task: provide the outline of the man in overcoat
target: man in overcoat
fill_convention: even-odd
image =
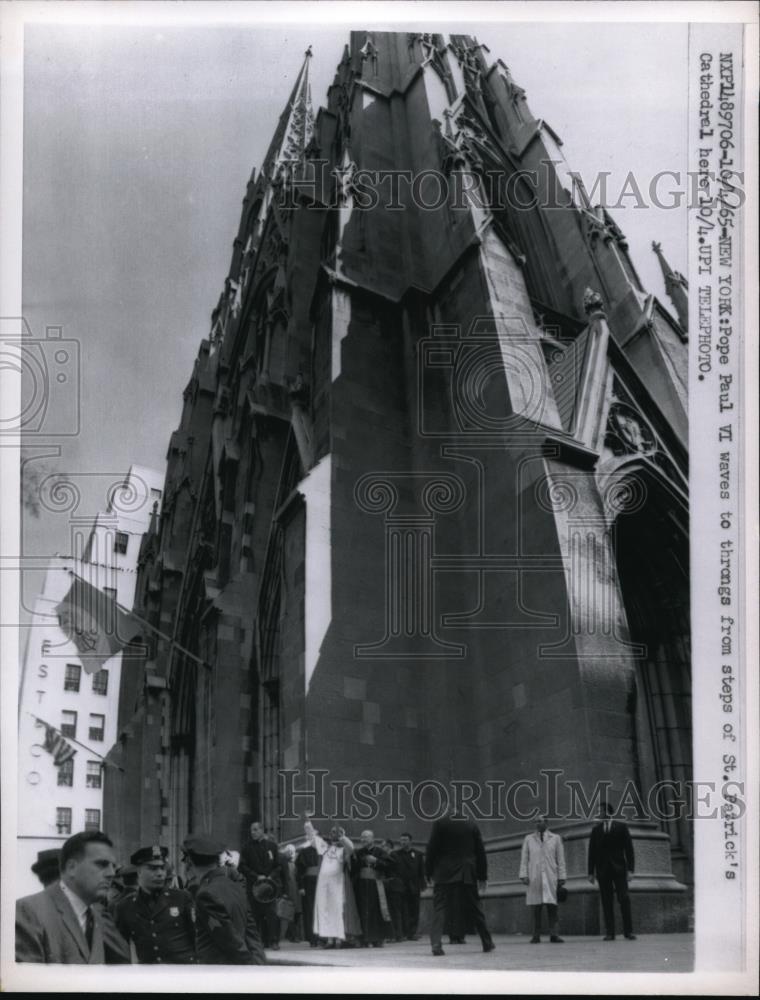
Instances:
[[[482,837],[476,824],[462,815],[453,813],[434,822],[425,855],[426,877],[434,882],[433,912],[430,936],[433,955],[444,956],[441,940],[447,911],[456,902],[463,907],[465,917],[471,917],[481,940],[483,952],[491,952],[494,947],[478,892],[484,892],[487,884],[487,861]]]
[[[566,866],[562,838],[548,829],[548,819],[545,815],[538,818],[535,831],[525,837],[522,848],[519,878],[527,886],[526,903],[533,911],[533,933],[531,943],[540,943],[542,906],[546,905],[550,943],[563,943],[558,934],[558,889],[566,882]]]

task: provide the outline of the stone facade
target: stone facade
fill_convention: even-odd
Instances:
[[[544,770],[561,772],[557,801],[533,803],[567,815],[567,782],[608,784],[613,801],[631,786],[644,798],[656,781],[691,777],[687,487],[686,330],[641,286],[619,226],[570,181],[556,134],[533,114],[506,66],[470,37],[353,31],[324,107],[313,116],[308,90],[308,53],[261,170],[248,184],[228,277],[185,394],[183,417],[170,442],[163,516],[146,537],[141,555],[140,608],[175,641],[156,643],[142,678],[123,677],[120,752],[126,776],[105,798],[134,794],[135,807],[117,830],[125,848],[159,837],[175,850],[188,830],[209,829],[238,846],[252,818],[261,818],[278,839],[298,838],[308,798],[284,802],[281,770],[298,771],[301,789],[321,770],[329,781],[433,783],[536,780]],[[634,827],[643,873],[632,888],[640,895],[642,924],[662,929],[685,927],[691,872],[691,832],[686,821],[658,822],[646,813]],[[512,814],[480,819],[493,864],[488,904],[495,926],[511,930],[525,917],[515,858],[528,821]],[[598,930],[598,903],[584,876],[588,821],[561,825],[572,858],[567,930]],[[428,836],[427,799],[374,826],[391,836],[409,828],[421,843]],[[522,170],[538,177],[530,208]]]

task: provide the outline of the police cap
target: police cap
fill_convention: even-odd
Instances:
[[[187,837],[184,841],[182,847],[185,852],[197,858],[206,858],[216,860],[225,848],[224,844],[207,834],[194,834]]]
[[[164,862],[168,856],[168,848],[157,845],[152,845],[139,849],[130,856],[130,864],[137,866],[148,864],[154,862]]]

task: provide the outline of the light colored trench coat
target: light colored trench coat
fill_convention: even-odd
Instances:
[[[543,903],[557,904],[557,881],[566,879],[566,868],[562,838],[546,829],[543,841],[537,831],[526,836],[523,842],[519,878],[527,877],[529,881],[526,891],[526,905],[539,905]]]

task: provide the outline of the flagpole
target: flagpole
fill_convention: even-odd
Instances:
[[[124,773],[124,769],[110,760],[109,762],[105,757],[79,741],[76,738],[64,735],[59,729],[42,719],[38,717],[32,712],[28,712],[37,722],[53,730],[60,735],[65,740],[75,743],[80,747],[102,760],[105,765],[115,767]]]
[[[209,669],[212,669],[210,664],[197,655],[190,652],[167,634],[163,632],[133,611],[127,611],[122,605],[115,605],[124,613],[130,616],[160,637],[169,642],[171,646],[175,647],[182,653],[189,658]]]

